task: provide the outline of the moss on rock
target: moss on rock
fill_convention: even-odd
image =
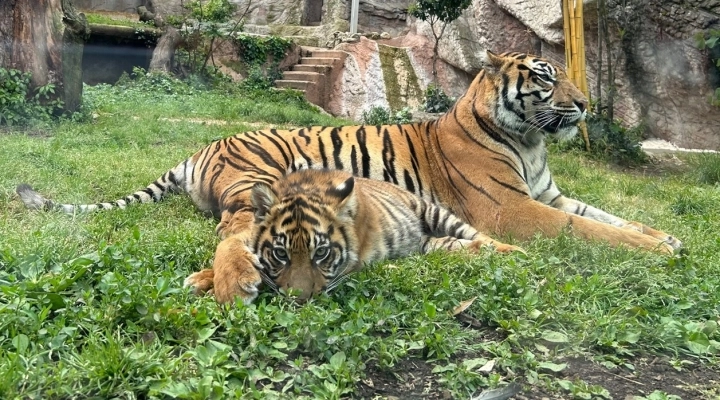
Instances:
[[[407,106],[414,108],[418,107],[422,101],[422,91],[419,85],[418,79],[407,52],[406,48],[393,47],[388,45],[378,44],[379,54],[382,72],[386,90],[387,101],[392,111],[397,111]]]

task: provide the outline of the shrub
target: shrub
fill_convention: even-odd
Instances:
[[[404,124],[406,123],[410,123],[412,119],[412,114],[407,106],[406,107],[393,114],[389,109],[379,106],[372,106],[368,111],[363,111],[362,118],[362,123],[368,125]]]
[[[648,158],[641,148],[640,140],[642,140],[645,129],[644,123],[631,128],[626,128],[621,125],[619,121],[611,121],[603,115],[592,114],[588,114],[587,123],[588,133],[591,145],[591,153],[621,164],[641,164],[647,162]],[[576,140],[579,146],[583,147],[582,139],[578,137]]]
[[[229,20],[235,10],[235,5],[228,0],[208,0],[204,1],[200,0],[195,0],[187,4],[186,7],[190,12],[191,16],[199,21],[218,22],[225,22]]]
[[[187,95],[195,93],[195,89],[186,82],[164,73],[155,72],[150,74],[144,69],[140,67],[134,67],[131,75],[123,74],[117,82],[116,86],[121,88],[130,89],[138,89],[149,93],[177,95]]]
[[[439,87],[434,84],[430,84],[425,91],[425,111],[432,113],[440,113],[445,112],[451,108],[456,100],[450,97]]]
[[[55,93],[55,84],[48,84],[36,88],[33,96],[30,86],[32,74],[28,72],[23,72],[13,69],[0,68],[0,125],[27,125],[37,121],[46,121],[62,108],[63,104],[61,100],[50,100],[51,95]]]
[[[250,65],[247,70],[247,77],[242,83],[243,86],[248,89],[259,90],[266,90],[272,88],[276,80],[282,79],[283,75],[277,63],[273,63],[270,67],[266,68],[258,64]]]

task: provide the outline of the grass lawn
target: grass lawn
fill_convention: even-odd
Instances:
[[[528,255],[478,255],[435,253],[378,265],[359,274],[330,296],[321,296],[302,306],[266,292],[251,306],[220,307],[210,298],[193,297],[181,285],[187,274],[209,266],[218,240],[213,234],[216,222],[197,211],[186,196],[173,196],[159,203],[87,215],[26,211],[13,189],[24,181],[49,198],[64,202],[94,202],[119,198],[141,188],[214,139],[261,127],[348,124],[318,113],[304,103],[284,97],[237,92],[202,91],[160,80],[145,83],[152,91],[136,86],[87,88],[86,101],[95,113],[90,122],[64,122],[45,128],[0,133],[0,398],[345,398],[468,398],[482,390],[519,382],[526,398],[624,398],[628,393],[650,399],[719,398],[720,330],[720,186],[705,178],[718,163],[716,155],[693,159],[695,167],[659,174],[657,166],[624,170],[553,145],[550,165],[564,193],[623,217],[644,222],[681,238],[688,252],[668,257],[581,241],[568,236],[522,243]],[[475,298],[460,320],[451,314],[456,305]],[[226,124],[200,123],[196,120],[225,120]]]

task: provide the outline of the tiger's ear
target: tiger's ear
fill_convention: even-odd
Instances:
[[[486,50],[485,56],[483,60],[483,68],[487,73],[492,74],[497,74],[500,70],[505,62],[505,60],[500,56],[496,54],[489,50]]]
[[[256,222],[263,221],[271,207],[278,203],[279,201],[271,186],[263,182],[257,182],[253,187],[251,193],[251,202],[254,209]]]
[[[335,208],[338,215],[348,216],[355,215],[357,208],[357,201],[354,190],[354,178],[350,177],[342,183],[333,188],[328,189],[327,194],[338,199],[338,202]]]

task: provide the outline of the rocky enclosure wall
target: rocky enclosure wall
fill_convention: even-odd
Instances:
[[[607,0],[613,19],[618,22],[611,26],[617,62],[615,115],[629,125],[645,122],[651,135],[670,140],[682,147],[720,149],[720,108],[711,106],[709,100],[714,87],[709,56],[695,47],[693,34],[709,29],[720,29],[720,0]],[[373,104],[385,104],[394,107],[416,104],[417,91],[422,92],[430,81],[431,36],[428,24],[408,17],[406,11],[412,0],[360,0],[359,32],[386,32],[392,38],[369,43],[341,43],[337,47],[350,52],[354,65],[346,65],[346,88],[336,88],[340,99],[347,99],[346,105],[339,104],[331,111],[354,117],[358,110],[366,109]],[[473,0],[469,9],[447,29],[440,46],[439,80],[442,87],[453,96],[463,93],[473,76],[480,70],[483,50],[528,52],[545,56],[564,66],[564,34],[560,0]],[[348,31],[351,0],[232,0],[241,11],[250,6],[246,29],[258,32],[314,37],[309,43],[334,46],[338,43],[336,31]],[[597,68],[597,0],[584,0],[587,71],[592,97],[596,97]],[[151,4],[158,8],[166,3],[175,5],[181,0],[74,0],[82,8],[119,9],[139,2]],[[397,66],[412,65],[413,72],[390,71],[378,61],[367,64],[361,57],[388,58],[391,53],[398,57]],[[322,9],[321,21],[311,21],[312,27],[302,27],[310,9],[316,10],[320,5]],[[384,79],[383,72],[399,76],[400,85]],[[381,50],[383,45],[405,48],[401,50]],[[619,40],[619,28],[626,30],[625,40]],[[381,83],[385,90],[370,87]],[[357,106],[360,98],[365,98],[362,107]],[[360,67],[366,63],[367,71]]]

